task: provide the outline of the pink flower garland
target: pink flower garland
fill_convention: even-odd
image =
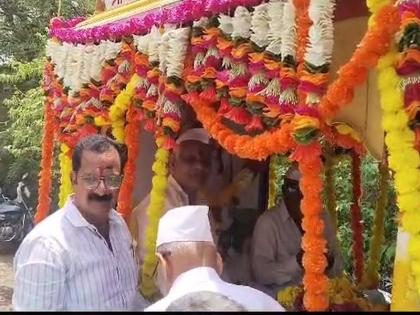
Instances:
[[[112,39],[112,40],[119,39],[124,36],[137,35],[142,35],[148,33],[153,25],[162,25],[166,23],[173,24],[188,23],[206,16],[214,15],[219,13],[226,12],[238,6],[254,6],[260,4],[263,0],[185,0],[176,6],[159,10],[152,11],[141,17],[133,18],[127,21],[112,23],[87,29],[77,30],[72,28],[80,22],[81,18],[64,21],[58,18],[54,18],[51,22],[49,36],[54,37],[64,42],[75,44],[83,44]]]

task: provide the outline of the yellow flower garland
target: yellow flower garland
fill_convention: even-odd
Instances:
[[[408,117],[404,109],[403,95],[400,86],[400,80],[394,67],[398,57],[395,46],[386,56],[382,57],[378,65],[379,74],[378,83],[380,94],[381,105],[383,110],[383,126],[387,134],[385,140],[387,146],[389,150],[389,163],[390,167],[395,173],[394,177],[396,190],[398,195],[398,202],[400,210],[402,214],[402,229],[410,234],[409,255],[412,259],[411,271],[415,278],[415,283],[405,280],[405,285],[398,285],[399,290],[404,290],[406,294],[394,293],[398,289],[394,288],[393,296],[398,297],[393,299],[393,303],[398,304],[403,309],[408,306],[405,301],[408,295],[412,295],[415,289],[420,293],[420,238],[419,234],[420,230],[420,188],[420,157],[418,152],[414,149],[413,145],[415,137],[413,132],[408,126]]]
[[[66,144],[62,143],[60,146],[61,152],[59,156],[61,173],[61,182],[59,196],[59,208],[63,207],[68,197],[72,192],[71,174],[72,170],[72,162],[69,155],[70,148]]]
[[[154,174],[152,181],[152,189],[150,199],[150,204],[147,210],[148,224],[145,232],[146,236],[145,245],[145,250],[146,250],[141,279],[141,290],[144,297],[152,297],[156,292],[153,276],[153,272],[156,265],[156,259],[155,254],[158,223],[161,216],[164,210],[166,197],[166,191],[168,180],[168,169],[169,151],[159,147],[155,155],[155,161],[152,167]]]
[[[141,79],[137,74],[134,74],[128,83],[126,87],[115,99],[113,104],[109,110],[109,114],[112,125],[112,133],[118,143],[124,143],[125,133],[125,115],[135,93],[136,86],[137,86]]]

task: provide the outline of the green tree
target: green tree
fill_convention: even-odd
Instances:
[[[18,181],[24,173],[29,173],[29,186],[33,194],[33,206],[35,206],[41,155],[41,143],[43,123],[43,106],[44,98],[40,83],[45,56],[45,47],[48,35],[48,25],[51,18],[57,15],[59,5],[59,1],[29,0],[0,0],[0,185],[13,199]],[[89,15],[94,9],[95,0],[75,0],[73,1],[62,1],[61,14],[66,18]],[[58,164],[56,160],[55,164],[53,189],[58,187]],[[54,201],[52,207],[57,206]],[[58,193],[54,191],[54,197]]]
[[[48,29],[48,25],[51,18],[57,15],[58,11],[59,1],[53,0],[46,1],[44,0],[0,0],[0,58],[7,62],[12,58],[18,61],[28,62],[43,55]],[[62,1],[62,15],[67,18],[78,16],[86,16],[89,12],[93,12],[95,1],[91,0],[65,1]]]

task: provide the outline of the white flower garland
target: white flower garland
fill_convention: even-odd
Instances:
[[[169,49],[169,42],[171,38],[174,34],[171,30],[167,32],[163,33],[161,39],[158,49],[159,61],[159,69],[162,73],[166,73],[167,63],[168,62],[167,57]]]
[[[232,20],[233,31],[232,34],[233,39],[242,38],[246,39],[250,38],[251,34],[251,14],[248,10],[248,9],[242,6],[238,6],[235,11],[234,16]]]
[[[161,37],[162,36],[160,30],[155,26],[153,26],[150,33],[149,44],[148,51],[149,61],[150,63],[159,62],[159,55],[158,50]]]
[[[255,7],[254,6],[254,10],[251,21],[251,29],[252,33],[251,36],[251,40],[258,46],[262,48],[267,46],[270,42],[268,36],[270,30],[268,10],[269,6],[267,3],[264,3]]]
[[[144,54],[148,54],[148,50],[150,38],[150,34],[147,34],[143,36],[133,35],[133,41],[135,46],[140,53]]]
[[[121,42],[116,43],[109,41],[103,41],[97,45],[74,45],[66,43],[61,44],[52,40],[47,41],[46,55],[51,58],[51,60],[54,65],[54,71],[58,78],[63,80],[64,86],[68,87],[75,92],[79,91],[83,84],[88,83],[92,80],[99,81],[102,68],[106,60],[115,59],[123,46]]]
[[[296,60],[297,37],[296,16],[296,10],[292,0],[290,0],[284,4],[283,13],[283,29],[281,38],[282,38],[281,50],[281,54],[283,61],[286,56],[291,56]]]
[[[194,21],[193,23],[193,27],[199,27],[203,28],[206,27],[209,21],[210,20],[206,17],[203,17],[198,20],[199,21]]]
[[[333,19],[335,4],[335,0],[319,0],[315,1],[311,1],[308,10],[309,16],[313,23],[309,30],[309,43],[304,57],[305,61],[315,66],[320,66],[331,63],[332,54],[334,42],[334,32]]]
[[[233,31],[233,18],[228,15],[222,14],[220,14],[218,19],[219,23],[219,30],[220,28],[222,32],[228,35],[231,35]]]
[[[268,37],[269,43],[266,50],[276,55],[281,55],[282,40],[283,22],[284,0],[271,0],[268,4],[267,12],[269,20],[269,28]]]
[[[184,63],[188,48],[189,44],[190,31],[191,31],[190,27],[176,29],[171,31],[172,35],[169,37],[169,45],[167,55],[167,77],[173,77],[182,78],[182,74],[184,67]]]

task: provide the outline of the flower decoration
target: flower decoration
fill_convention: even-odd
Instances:
[[[169,151],[159,147],[155,156],[155,161],[152,167],[154,174],[152,182],[152,188],[150,204],[147,209],[148,225],[145,232],[146,236],[145,247],[145,259],[143,264],[141,289],[142,293],[145,297],[151,297],[156,291],[153,276],[153,271],[156,264],[155,250],[156,246],[156,238],[159,219],[163,213],[165,202],[166,190],[167,184]]]

